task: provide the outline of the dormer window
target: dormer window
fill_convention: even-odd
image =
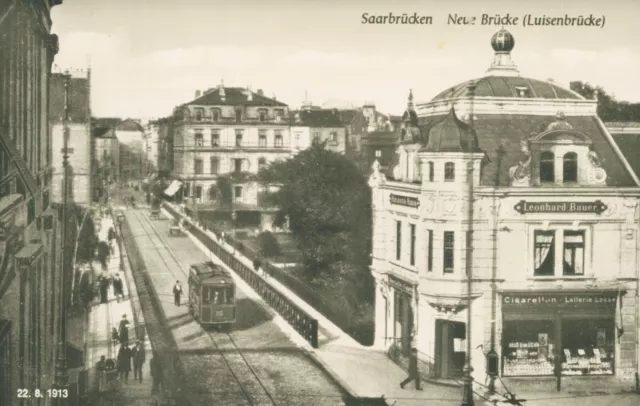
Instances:
[[[523,98],[530,97],[529,94],[529,89],[528,87],[520,86],[515,86],[516,92],[517,90],[518,97]]]
[[[446,163],[445,164],[445,169],[444,180],[447,182],[453,182],[455,179],[455,164],[452,162],[448,162]]]
[[[545,151],[540,154],[540,164],[539,168],[540,172],[540,182],[555,182],[554,159],[554,153],[549,151]]]
[[[284,111],[282,109],[278,109],[276,110],[275,111],[275,118],[276,122],[280,122],[282,119],[284,115]]]
[[[563,160],[563,183],[568,183],[577,182],[578,168],[577,154],[574,152],[569,152],[564,155]]]
[[[265,122],[267,118],[267,111],[265,110],[260,110],[259,113],[259,121],[261,122]]]
[[[204,110],[201,108],[197,108],[195,112],[196,114],[196,120],[198,121],[202,121],[204,113]]]
[[[432,162],[428,162],[428,176],[429,182],[433,182],[434,180],[434,171],[435,173],[434,167],[434,163]]]
[[[236,109],[235,114],[236,112],[236,122],[241,122],[242,120],[242,109]]]
[[[218,122],[220,119],[220,110],[218,109],[213,109],[212,112],[212,119],[214,122]]]

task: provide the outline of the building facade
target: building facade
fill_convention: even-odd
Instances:
[[[157,121],[158,129],[157,158],[156,167],[158,168],[158,172],[163,176],[168,176],[173,170],[173,160],[174,156],[173,151],[173,134],[172,117],[165,117],[167,118],[162,118]]]
[[[63,158],[64,136],[65,127],[68,128],[68,143],[69,179],[73,202],[83,206],[89,206],[92,201],[92,181],[93,149],[91,132],[90,87],[91,74],[90,70],[67,73],[55,73],[51,75],[50,90],[50,107],[49,117],[52,137],[53,165],[52,196],[53,202],[62,202],[63,180]],[[65,84],[68,74],[70,77],[68,83],[68,95],[65,94]],[[65,110],[65,103],[69,108]],[[65,122],[67,116],[69,120]]]
[[[49,127],[48,93],[52,62],[58,50],[57,36],[51,34],[51,7],[61,4],[62,0],[4,2],[0,8],[0,361],[0,405],[18,405],[16,394],[19,388],[52,388],[58,331],[60,295],[60,244],[58,214],[51,204],[53,162],[52,143]]]
[[[104,198],[109,185],[114,182],[118,182],[119,172],[119,143],[113,128],[98,128],[94,127],[93,132],[94,159],[93,166],[93,171],[94,175],[93,179],[94,199]]]
[[[248,89],[221,85],[201,93],[197,91],[195,100],[175,108],[173,119],[173,177],[182,183],[182,196],[201,204],[208,205],[202,209],[210,209],[222,204],[217,182],[220,175],[228,175],[231,181],[231,197],[234,211],[240,216],[248,216],[268,227],[262,219],[266,211],[260,204],[261,186],[251,178],[262,168],[276,160],[290,158],[291,152],[289,110],[286,104],[265,96],[261,90],[254,92]]]
[[[114,131],[119,144],[119,178],[120,182],[141,182],[146,176],[146,162],[145,158],[146,154],[145,134],[144,129],[138,120],[127,118],[114,126]]]
[[[603,380],[631,383],[638,370],[638,198],[640,194],[639,180],[596,112],[597,103],[554,83],[521,77],[510,57],[514,42],[511,34],[502,29],[491,39],[495,60],[485,76],[447,89],[430,101],[414,107],[411,99],[403,117],[404,131],[394,164],[383,174],[376,163],[370,181],[373,192],[374,232],[372,273],[376,280],[376,347],[395,345],[405,353],[414,345],[418,350],[422,369],[441,379],[460,375],[465,362],[467,337],[471,337],[473,377],[477,382],[486,382],[486,355],[491,351],[498,353],[500,377],[531,377],[533,382],[545,376],[573,379],[597,375]],[[468,333],[467,314],[470,310],[473,322]]]
[[[347,144],[345,127],[341,120],[337,109],[329,110],[325,110],[311,109],[309,104],[307,110],[304,105],[302,110],[292,112],[291,123],[291,150],[294,155],[305,149],[309,148],[313,142],[325,143],[325,148],[334,152],[342,154],[346,153]]]

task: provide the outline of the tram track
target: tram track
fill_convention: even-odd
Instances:
[[[225,332],[224,335],[228,340],[232,348],[223,348],[218,342],[214,333],[202,327],[213,345],[216,352],[221,358],[226,366],[250,405],[254,406],[269,404],[274,406],[278,406],[277,402],[265,385],[261,378],[242,352],[230,332]],[[137,209],[128,212],[134,214],[136,220],[140,223],[142,230],[149,239],[153,247],[170,275],[175,279],[179,279],[177,272],[173,269],[176,265],[181,275],[186,277],[189,275],[164,239],[146,216],[140,214]],[[247,375],[241,373],[242,368],[249,371],[249,379],[242,379]],[[259,395],[256,392],[264,392]]]

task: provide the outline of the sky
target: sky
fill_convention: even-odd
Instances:
[[[412,88],[416,103],[428,101],[441,91],[463,81],[484,76],[493,58],[490,38],[502,26],[480,24],[482,14],[519,17],[518,25],[504,27],[514,35],[516,45],[511,55],[522,76],[545,80],[550,79],[566,86],[574,79],[601,86],[620,100],[640,103],[640,28],[635,17],[640,15],[640,1],[628,0],[515,1],[487,0],[480,2],[468,0],[361,0],[179,0],[66,0],[52,10],[53,32],[59,36],[60,50],[54,62],[54,71],[91,69],[92,86],[91,107],[94,116],[151,118],[169,116],[175,106],[193,100],[196,91],[211,88],[224,81],[225,86],[251,87],[297,108],[306,99],[320,106],[327,100],[345,100],[357,106],[373,101],[380,112],[400,115],[406,106],[408,93]],[[554,17],[605,16],[605,27],[523,27],[521,21],[525,14]],[[363,13],[371,15],[406,14],[433,17],[431,25],[361,24]],[[446,23],[450,14],[477,18],[475,25],[455,25]]]

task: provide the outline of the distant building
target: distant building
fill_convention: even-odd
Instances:
[[[110,183],[118,181],[119,173],[119,145],[118,140],[115,134],[115,129],[111,128],[93,127],[94,162],[93,166],[94,172],[93,182],[94,190],[94,200],[104,196],[107,187]]]
[[[345,154],[347,145],[346,140],[346,132],[345,127],[340,118],[338,109],[325,110],[311,109],[312,105],[306,104],[301,111],[293,111],[291,119],[291,149],[293,154],[297,154],[300,151],[309,148],[313,142],[326,142],[326,149],[339,153]]]
[[[247,88],[221,86],[203,92],[197,91],[194,100],[175,108],[173,118],[173,152],[174,156],[173,175],[184,186],[182,196],[187,197],[212,209],[223,203],[217,187],[217,179],[221,174],[230,175],[232,208],[237,214],[238,223],[271,227],[270,210],[260,205],[261,186],[250,177],[274,160],[284,159],[291,156],[289,109],[286,104],[265,96],[261,90],[254,92]],[[169,192],[176,193],[175,186]]]
[[[120,182],[127,182],[142,181],[147,175],[145,164],[146,147],[145,146],[145,134],[144,129],[139,122],[139,120],[129,118],[117,124],[114,128],[116,137],[119,143],[119,176]]]
[[[161,176],[166,176],[173,171],[173,117],[160,118],[156,121],[158,128],[157,155],[156,167]]]
[[[92,140],[91,133],[90,92],[91,71],[73,71],[69,80],[68,96],[66,100],[65,91],[66,74],[56,73],[51,75],[50,82],[49,119],[52,137],[52,163],[54,170],[52,184],[52,196],[53,202],[61,202],[63,186],[63,155],[65,120],[65,99],[68,106],[68,135],[69,187],[72,191],[71,197],[75,203],[85,206],[91,205],[92,197],[91,177],[92,173]]]
[[[158,160],[158,146],[160,131],[160,126],[157,120],[150,120],[144,125],[145,139],[145,151],[144,155],[145,163],[145,174],[149,175],[157,172],[158,168],[157,164]]]

